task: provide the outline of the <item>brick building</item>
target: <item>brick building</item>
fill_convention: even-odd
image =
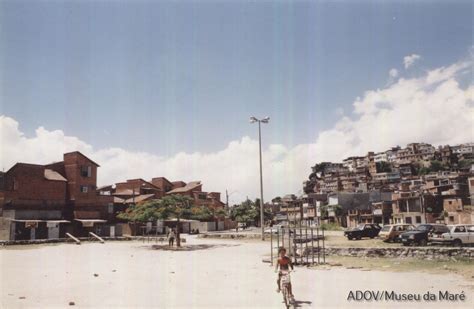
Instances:
[[[200,181],[193,181],[188,183],[180,182],[174,182],[174,188],[165,194],[173,195],[174,194],[188,196],[193,199],[196,206],[207,206],[215,208],[219,208],[224,209],[225,205],[220,199],[220,192],[206,192],[202,191],[202,185]]]
[[[77,151],[64,154],[63,161],[45,165],[17,163],[4,174],[0,194],[1,215],[0,234],[1,239],[33,239],[62,238],[67,231],[77,236],[87,236],[88,232],[94,232],[101,235],[115,234],[115,228],[104,224],[113,220],[113,196],[99,195],[96,187],[97,179],[97,169],[99,165]]]

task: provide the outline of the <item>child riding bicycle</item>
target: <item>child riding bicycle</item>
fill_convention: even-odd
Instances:
[[[293,265],[290,258],[286,255],[286,249],[282,247],[281,247],[278,252],[279,253],[279,257],[276,264],[275,271],[276,272],[278,272],[278,276],[277,283],[278,287],[277,292],[281,292],[281,285],[280,287],[281,278],[283,274],[283,272],[289,272],[289,268],[294,269]],[[294,296],[292,292],[292,288],[291,281],[288,285],[288,291],[292,299],[294,299]]]

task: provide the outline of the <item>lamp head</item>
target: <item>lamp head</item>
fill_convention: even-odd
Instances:
[[[258,121],[258,119],[252,116],[251,118],[250,116],[250,123],[254,123]]]
[[[261,122],[266,123],[268,123],[270,119],[271,118],[267,116],[266,118],[265,116],[265,118],[261,120]]]

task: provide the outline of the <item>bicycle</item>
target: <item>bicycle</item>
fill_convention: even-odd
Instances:
[[[294,309],[294,300],[291,296],[289,292],[289,285],[291,284],[290,271],[282,271],[281,274],[281,280],[280,282],[281,286],[281,290],[286,308],[289,309],[291,305]]]

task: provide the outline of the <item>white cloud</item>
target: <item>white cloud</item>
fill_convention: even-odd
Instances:
[[[342,115],[333,127],[319,133],[314,141],[289,148],[282,145],[272,145],[264,147],[264,191],[266,200],[275,196],[299,192],[313,164],[322,161],[338,161],[350,155],[362,155],[370,151],[381,151],[395,145],[404,145],[410,142],[423,141],[435,144],[453,144],[471,141],[474,135],[474,106],[473,101],[474,85],[460,86],[457,79],[467,72],[472,72],[472,62],[459,62],[449,66],[435,69],[418,78],[399,80],[383,89],[366,91],[363,95],[355,100],[352,117]],[[146,179],[156,176],[164,176],[172,180],[203,180],[205,190],[223,192],[227,189],[238,192],[231,196],[231,201],[236,202],[248,195],[252,198],[259,195],[258,168],[258,145],[256,140],[246,137],[230,142],[222,151],[207,153],[179,153],[169,157],[163,157],[143,152],[134,152],[118,148],[96,149],[75,137],[67,136],[60,130],[50,131],[42,127],[38,128],[34,136],[28,138],[21,132],[18,122],[6,116],[0,116],[0,138],[2,146],[0,153],[0,162],[6,170],[16,162],[45,163],[62,160],[62,153],[75,150],[83,152],[101,165],[99,172],[99,185],[112,183],[138,177]]]
[[[416,54],[414,54],[406,56],[403,58],[405,69],[407,69],[415,63],[416,61],[421,59],[421,56]]]
[[[392,68],[389,72],[389,74],[390,78],[394,79],[395,78],[398,76],[398,70],[394,68]]]

